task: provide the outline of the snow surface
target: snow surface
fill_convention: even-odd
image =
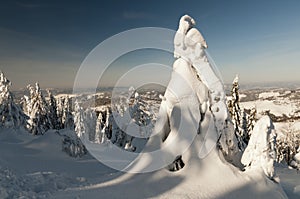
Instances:
[[[259,96],[260,99],[266,99],[272,97],[276,97],[280,96],[280,93],[278,92],[262,92],[264,93],[260,93]]]
[[[101,164],[89,155],[76,159],[69,156],[64,152],[62,152],[62,137],[53,131],[48,131],[44,136],[33,136],[25,132],[6,129],[0,129],[0,148],[1,152],[0,157],[0,198],[18,198],[18,196],[23,196],[26,198],[34,198],[36,197],[49,198],[53,193],[67,188],[88,185],[90,181],[94,181],[99,176],[107,175],[111,172],[115,172],[115,171]]]
[[[242,102],[241,105],[242,108],[250,109],[254,107],[256,108],[258,113],[262,113],[268,110],[270,110],[272,114],[273,114],[276,116],[282,116],[283,114],[288,115],[293,115],[294,111],[298,109],[296,105],[291,103],[280,104],[273,102],[275,101],[267,100],[256,100],[258,101],[254,101]]]
[[[43,136],[33,136],[20,132],[15,132],[11,130],[1,129],[0,134],[0,148],[1,152],[0,159],[0,198],[16,198],[21,195],[27,198],[131,198],[249,198],[283,198],[280,186],[275,184],[259,173],[255,172],[242,172],[231,166],[219,158],[219,153],[215,150],[203,159],[193,159],[181,170],[177,172],[171,172],[165,169],[155,172],[143,174],[126,174],[115,171],[101,164],[89,155],[79,159],[71,158],[60,150],[61,138],[52,131],[48,132]],[[284,170],[278,174],[281,176],[288,176],[290,180],[284,182],[284,188],[290,190],[289,197],[296,198],[298,192],[300,181],[299,175],[293,170]],[[196,144],[200,141],[196,139],[192,146],[193,150],[200,147]]]

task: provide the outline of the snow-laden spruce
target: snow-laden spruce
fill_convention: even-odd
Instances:
[[[11,82],[6,78],[4,74],[0,70],[0,126],[3,126],[9,128],[18,128],[23,127],[21,128],[26,128],[28,118],[24,113],[20,107],[14,102],[14,97],[10,90]]]
[[[170,165],[167,167],[171,170],[181,169],[182,165],[187,165],[195,159],[204,158],[212,151],[216,151],[219,145],[227,160],[233,162],[238,152],[237,142],[229,116],[225,99],[225,92],[221,81],[214,70],[212,65],[208,59],[205,51],[207,45],[200,32],[194,27],[195,21],[190,17],[186,15],[180,18],[179,27],[174,40],[174,55],[176,59],[173,65],[173,71],[165,93],[163,97],[155,126],[154,132],[143,151],[153,151],[150,153],[141,155],[125,170],[131,172],[147,172],[160,168],[164,165]],[[147,165],[142,164],[149,159],[152,159],[154,163]]]
[[[53,128],[49,114],[50,112],[48,104],[42,92],[38,83],[36,83],[34,87],[28,84],[28,88],[30,93],[30,97],[26,97],[25,99],[27,100],[26,111],[30,118],[29,120],[29,124],[28,128],[33,135],[42,135],[48,130]]]
[[[135,90],[132,86],[129,90],[130,95],[126,97],[122,95],[114,98],[114,107],[109,107],[97,112],[89,108],[85,110],[82,107],[82,101],[86,100],[81,98],[81,102],[76,101],[75,108],[75,130],[79,138],[80,137],[91,143],[102,144],[112,144],[127,151],[131,151],[140,152],[147,141],[147,138],[153,128],[153,114],[148,105]],[[131,134],[125,133],[127,132],[131,132]]]
[[[252,108],[249,110],[244,109],[242,110],[240,106],[239,85],[239,79],[237,74],[233,81],[231,91],[231,95],[227,103],[228,104],[228,108],[232,121],[234,125],[234,129],[235,135],[238,141],[238,146],[240,151],[244,151],[249,141],[251,132],[253,129],[255,123],[256,117],[256,109]]]
[[[259,120],[254,127],[252,134],[247,147],[241,159],[242,163],[246,166],[246,170],[249,169],[255,169],[257,170],[262,169],[266,176],[272,179],[276,176],[274,166],[276,159],[276,133],[272,122],[269,116],[264,116]]]
[[[49,111],[48,115],[49,113],[49,118],[50,118],[53,129],[60,129],[61,127],[59,121],[59,119],[57,113],[57,103],[55,98],[51,92],[50,90],[47,90],[49,100],[48,101]]]
[[[240,102],[239,95],[239,85],[238,81],[239,79],[237,74],[232,84],[231,94],[231,98],[228,102],[228,107],[231,118],[234,125],[234,127],[235,135],[238,141],[238,145],[239,149],[243,151],[245,149],[246,145],[244,141],[244,136],[245,132],[242,127],[242,112],[239,103]]]

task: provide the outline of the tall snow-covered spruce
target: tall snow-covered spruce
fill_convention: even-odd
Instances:
[[[241,151],[244,151],[246,147],[246,143],[248,138],[248,134],[247,125],[248,124],[247,120],[247,116],[246,112],[241,110],[240,106],[239,87],[239,79],[237,74],[232,84],[231,94],[231,98],[228,102],[228,107],[231,118],[234,125],[234,129],[235,135],[238,141],[238,146]]]
[[[60,129],[59,119],[57,113],[57,103],[55,98],[49,89],[48,91],[47,89],[48,94],[48,98],[49,98],[48,102],[49,108],[49,117],[52,124],[52,127],[55,129]]]
[[[21,128],[26,128],[28,118],[24,113],[20,107],[14,102],[14,97],[10,90],[11,82],[6,78],[4,74],[0,70],[0,125],[9,128],[18,128],[23,127]]]
[[[66,97],[65,97],[63,101],[64,103],[63,105],[61,117],[63,118],[61,120],[62,124],[62,128],[67,129],[75,130],[74,129],[74,118],[72,112],[72,101],[68,96]]]
[[[29,121],[29,129],[33,135],[42,135],[48,130],[53,128],[53,126],[51,122],[51,118],[49,116],[50,111],[49,108],[48,104],[42,93],[42,92],[38,83],[36,83],[34,87],[30,85],[28,87],[30,93],[30,97],[28,99],[27,104],[28,102],[27,108],[28,114],[30,118]]]

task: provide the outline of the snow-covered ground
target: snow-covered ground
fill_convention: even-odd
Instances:
[[[174,173],[167,170],[137,175],[120,173],[105,166],[89,155],[84,156],[81,158],[73,158],[61,151],[61,137],[53,131],[48,132],[42,136],[34,136],[24,133],[6,129],[1,129],[0,134],[0,198],[17,198],[22,196],[26,198],[122,198],[229,198],[278,198],[280,195],[279,187],[256,171],[243,173],[234,168],[224,161],[219,160],[218,155],[215,151],[211,152],[207,157],[201,160],[191,160],[184,169]],[[296,198],[300,197],[300,175],[294,170],[278,167],[278,174],[281,180],[282,186],[289,198]]]
[[[246,90],[241,90],[241,102],[240,104],[242,108],[250,109],[255,107],[257,109],[257,113],[262,114],[267,111],[269,111],[276,116],[281,117],[285,116],[293,118],[299,119],[300,113],[300,90],[289,89],[285,88],[280,89],[276,88],[277,89],[268,89]]]
[[[72,158],[62,151],[62,137],[53,131],[48,131],[44,136],[33,136],[25,132],[8,129],[0,129],[0,146],[1,150],[0,159],[0,198],[18,198],[18,196],[25,196],[25,198],[43,197],[48,198],[54,193],[60,190],[64,190],[68,188],[75,187],[85,186],[95,181],[98,181],[99,177],[103,177],[110,174],[113,170],[101,164],[95,159],[89,155],[87,155],[81,158]]]
[[[268,89],[246,90],[241,90],[241,101],[240,106],[247,109],[256,108],[259,117],[267,112],[273,115],[273,121],[276,128],[275,128],[279,135],[283,133],[283,134],[290,130],[295,132],[300,131],[300,91],[299,89],[277,88],[272,89]]]

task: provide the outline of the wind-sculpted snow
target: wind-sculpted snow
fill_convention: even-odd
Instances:
[[[252,134],[247,147],[242,157],[241,161],[246,167],[246,169],[256,169],[262,168],[265,175],[272,179],[276,176],[274,168],[274,164],[276,160],[276,133],[273,126],[272,122],[268,116],[264,116],[258,121],[254,127]]]
[[[206,112],[211,112],[213,119],[213,124],[209,125],[208,131],[210,132],[207,136],[208,140],[212,140],[216,144],[221,135],[220,143],[223,150],[230,160],[237,151],[236,144],[237,142],[232,131],[232,125],[230,122],[226,102],[224,87],[220,78],[214,69],[214,64],[208,57],[205,50],[208,46],[201,33],[194,27],[196,21],[187,15],[184,15],[180,20],[179,27],[174,39],[174,57],[178,58],[174,65],[174,69],[176,72],[176,68],[185,67],[192,71],[190,75],[182,74],[182,71],[178,72],[185,77],[190,84],[200,103],[201,108],[200,108],[202,115]],[[211,144],[207,150],[211,150],[215,145]],[[212,130],[216,127],[217,131]],[[194,79],[197,75],[197,80]],[[208,91],[208,93],[204,93]]]

